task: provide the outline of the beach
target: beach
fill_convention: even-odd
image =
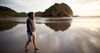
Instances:
[[[26,24],[25,22],[26,18],[24,21],[20,20],[20,17],[18,21],[23,21],[16,24],[16,25],[8,29],[0,31],[0,53],[96,53],[100,53],[100,40],[99,42],[100,38],[100,17],[91,18],[91,17],[89,18],[73,18],[71,24],[71,26],[67,29],[63,30],[65,31],[58,30],[60,31],[56,31],[45,25],[43,21],[42,20],[41,23],[41,24],[36,23],[35,25],[36,29],[36,34],[37,36],[36,38],[37,48],[38,46],[39,50],[35,51],[34,50],[33,44],[31,42],[29,46],[29,50],[30,51],[26,52],[25,51],[24,47],[26,42],[28,38],[27,39]],[[35,21],[38,22],[39,22],[41,21]]]

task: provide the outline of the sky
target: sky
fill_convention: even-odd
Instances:
[[[49,8],[51,6],[55,3],[62,3],[63,2],[70,6],[74,14],[74,15],[87,16],[100,16],[100,0],[0,0],[0,6],[6,6],[11,8],[12,9],[13,9],[18,12],[28,12],[35,11],[33,12],[43,11],[41,12],[45,11],[45,9]]]

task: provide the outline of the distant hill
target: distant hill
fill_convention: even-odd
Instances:
[[[61,4],[56,3],[50,7],[49,8],[44,11],[46,12],[36,12],[36,16],[51,17],[68,17],[73,16],[73,12],[71,8],[66,4],[65,3],[61,3]]]
[[[0,17],[23,17],[27,16],[27,14],[23,12],[19,13],[18,13],[10,8],[2,6],[0,6]]]
[[[43,17],[43,12],[39,11],[40,12],[36,12],[35,15],[35,16],[39,17]]]

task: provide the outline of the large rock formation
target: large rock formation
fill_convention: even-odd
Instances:
[[[73,16],[73,13],[71,9],[67,4],[63,3],[60,4],[56,3],[54,5],[44,11],[46,12],[43,13],[43,17],[66,17]]]
[[[55,3],[55,4],[46,10],[45,11],[43,14],[44,17],[48,17],[53,18],[51,17],[55,18],[59,18],[66,17],[69,19],[53,19],[55,20],[49,19],[49,21],[53,22],[51,21],[55,21],[52,23],[46,23],[44,24],[55,31],[60,31],[58,30],[63,31],[64,31],[70,27],[71,25],[71,20],[73,20],[69,17],[74,15],[73,14],[73,13],[71,9],[67,4],[63,3],[59,4]],[[62,23],[62,21],[63,21],[63,22]]]

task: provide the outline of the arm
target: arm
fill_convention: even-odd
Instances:
[[[30,30],[32,34],[33,36],[34,34],[35,28],[34,23],[30,22]]]

